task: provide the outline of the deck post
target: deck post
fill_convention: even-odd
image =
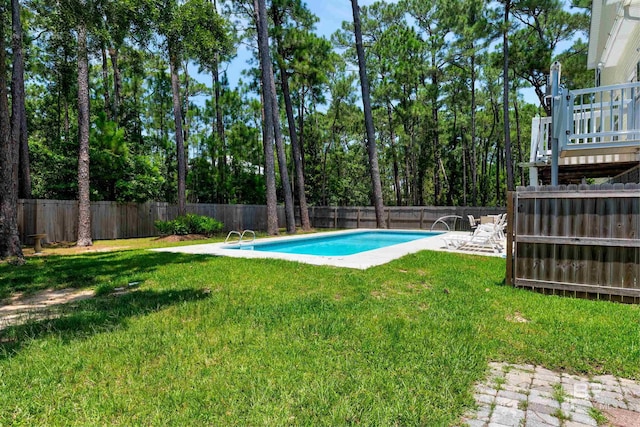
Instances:
[[[551,185],[556,186],[558,185],[559,166],[559,154],[558,150],[559,146],[559,139],[558,132],[561,127],[560,125],[562,121],[563,111],[561,111],[561,103],[559,97],[559,87],[561,68],[561,64],[556,60],[551,67],[550,81],[551,85],[552,128],[551,137]]]
[[[538,171],[538,167],[536,166],[531,166],[529,167],[530,185],[533,186],[538,186],[539,184]]]

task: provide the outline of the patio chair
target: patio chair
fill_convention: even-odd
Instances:
[[[473,232],[478,226],[479,225],[477,221],[473,215],[467,215],[468,217],[470,227]]]
[[[506,213],[499,215],[499,216],[495,223],[491,223],[479,224],[478,228],[485,232],[490,233],[496,233],[498,239],[501,240],[505,239],[504,231],[506,227],[506,223],[507,215]]]
[[[445,244],[448,249],[478,251],[492,251],[499,254],[503,249],[502,240],[500,236],[503,232],[503,228],[499,228],[489,229],[478,226],[471,236],[458,235],[443,237]]]

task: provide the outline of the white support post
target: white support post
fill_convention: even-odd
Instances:
[[[559,166],[559,149],[558,132],[562,126],[561,125],[564,115],[564,111],[559,111],[561,104],[559,97],[559,86],[561,70],[561,64],[557,61],[552,64],[550,77],[552,101],[552,124],[551,155],[552,159],[551,170],[551,185],[556,186],[558,185]]]
[[[534,166],[530,166],[529,169],[530,185],[533,186],[537,186],[539,185],[538,174],[538,167]]]

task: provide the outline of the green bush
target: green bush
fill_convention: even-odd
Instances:
[[[197,234],[212,235],[222,230],[223,224],[215,219],[210,217],[192,214],[186,214],[188,215],[178,217],[174,220],[170,221],[156,221],[155,226],[161,234],[166,235],[174,234],[178,235]]]
[[[162,236],[163,235],[168,235],[173,234],[173,221],[164,221],[157,220],[154,224],[156,228]]]

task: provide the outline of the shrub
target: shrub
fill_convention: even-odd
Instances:
[[[180,235],[193,234],[197,234],[212,235],[222,230],[223,224],[215,219],[210,217],[192,214],[186,214],[188,215],[178,217],[172,221],[156,221],[155,226],[161,234],[165,235],[172,234]]]
[[[173,221],[162,221],[158,220],[154,222],[154,225],[161,235],[168,235],[173,234]]]

